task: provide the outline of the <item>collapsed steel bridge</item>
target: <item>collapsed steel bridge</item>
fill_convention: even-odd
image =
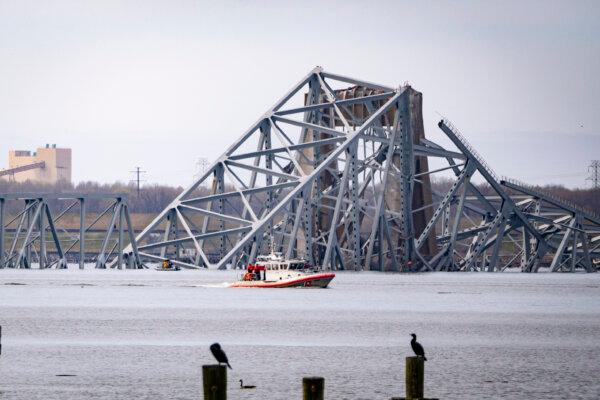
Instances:
[[[243,267],[261,254],[276,250],[288,257],[298,257],[328,269],[395,271],[500,271],[513,268],[532,273],[545,268],[554,271],[596,271],[600,255],[600,218],[592,213],[517,182],[499,178],[469,143],[447,119],[439,121],[439,128],[452,145],[444,147],[426,138],[422,118],[422,95],[408,85],[393,88],[327,72],[318,66],[302,79],[228,148],[203,175],[184,191],[136,237],[141,259],[156,261],[171,259],[174,263],[187,268],[214,268]],[[444,192],[432,191],[431,181],[437,174],[452,174],[452,183]],[[429,160],[445,163],[442,167],[429,170]],[[130,245],[124,252],[132,255],[136,249]]]
[[[134,234],[129,213],[126,194],[102,193],[10,193],[0,195],[0,268],[32,268],[35,264],[39,269],[52,268],[62,269],[67,267],[67,262],[77,261],[81,270],[87,261],[93,261],[96,268],[106,268],[108,262],[114,267],[142,268],[135,244]],[[86,221],[86,208],[91,201],[106,205],[105,209],[90,221]],[[21,211],[10,217],[5,214],[10,202],[22,205]],[[71,217],[77,217],[78,225],[76,229],[66,229],[63,222]],[[125,239],[129,243],[133,243],[132,249],[124,254]]]

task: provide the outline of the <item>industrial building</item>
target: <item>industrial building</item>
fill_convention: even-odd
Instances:
[[[54,145],[46,144],[44,148],[39,148],[34,152],[23,150],[10,150],[8,160],[8,168],[0,170],[0,179],[3,179],[20,183],[28,181],[49,184],[54,184],[60,181],[71,183],[72,166],[71,148],[57,148],[55,143]]]

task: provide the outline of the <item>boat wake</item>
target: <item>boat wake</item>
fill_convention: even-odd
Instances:
[[[229,287],[229,283],[228,282],[224,282],[222,283],[202,284],[190,285],[186,285],[183,287],[187,287],[206,288],[224,288]]]

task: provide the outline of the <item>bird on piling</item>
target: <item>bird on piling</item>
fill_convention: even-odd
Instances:
[[[240,384],[240,389],[253,389],[257,387],[254,385],[245,385],[243,384],[243,380],[241,379],[239,380]]]
[[[412,335],[411,346],[415,354],[419,357],[423,357],[424,361],[427,361],[427,358],[425,356],[424,349],[422,345],[416,341],[416,334],[412,333],[411,337]]]
[[[225,353],[222,349],[219,343],[215,343],[210,346],[210,349],[213,355],[216,359],[218,361],[219,365],[222,363],[226,364],[229,368],[230,369],[232,369],[228,361],[228,359]]]

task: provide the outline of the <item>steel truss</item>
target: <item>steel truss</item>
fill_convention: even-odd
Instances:
[[[597,269],[596,265],[600,259],[600,217],[591,211],[547,193],[540,189],[506,177],[501,183],[506,187],[518,194],[523,194],[524,198],[520,202],[521,210],[532,222],[536,229],[543,237],[550,250],[544,263],[540,263],[531,267],[527,272],[536,272],[541,268],[546,268],[552,272],[572,272],[579,269],[594,273]],[[534,239],[523,234],[521,240],[523,244],[522,248],[530,248]]]
[[[91,253],[95,255],[96,268],[106,268],[108,262],[119,268],[138,268],[142,267],[135,243],[134,233],[129,214],[126,195],[69,193],[71,194],[0,194],[0,268],[30,268],[36,264],[40,269],[49,268],[66,268],[69,254],[79,261],[79,268],[83,269],[87,254]],[[86,205],[91,201],[102,201],[110,203],[91,223],[86,224]],[[77,212],[79,219],[79,226],[77,230],[61,228],[62,220]],[[6,210],[8,201],[21,202],[23,206],[22,210],[7,221]],[[124,253],[125,235],[128,234],[128,242],[133,243],[130,251]],[[85,246],[90,240],[101,244],[93,249]],[[51,211],[53,204],[56,212]]]
[[[440,121],[439,127],[454,147],[447,149],[425,138],[421,110],[421,94],[408,86],[393,88],[326,72],[318,67],[309,73],[244,133],[204,174],[185,190],[138,235],[136,240],[141,258],[157,261],[168,259],[185,268],[213,268],[242,267],[260,254],[275,250],[289,257],[303,257],[310,263],[329,269],[397,271],[418,270],[476,270],[499,271],[514,265],[520,253],[519,266],[525,271],[537,271],[554,247],[547,233],[517,197],[511,195],[484,160],[447,120]],[[455,177],[446,193],[431,193],[430,177],[449,172]],[[441,160],[448,165],[429,171],[427,159]],[[484,193],[472,181],[488,183],[490,193]],[[568,257],[569,250],[566,244],[559,258]]]

